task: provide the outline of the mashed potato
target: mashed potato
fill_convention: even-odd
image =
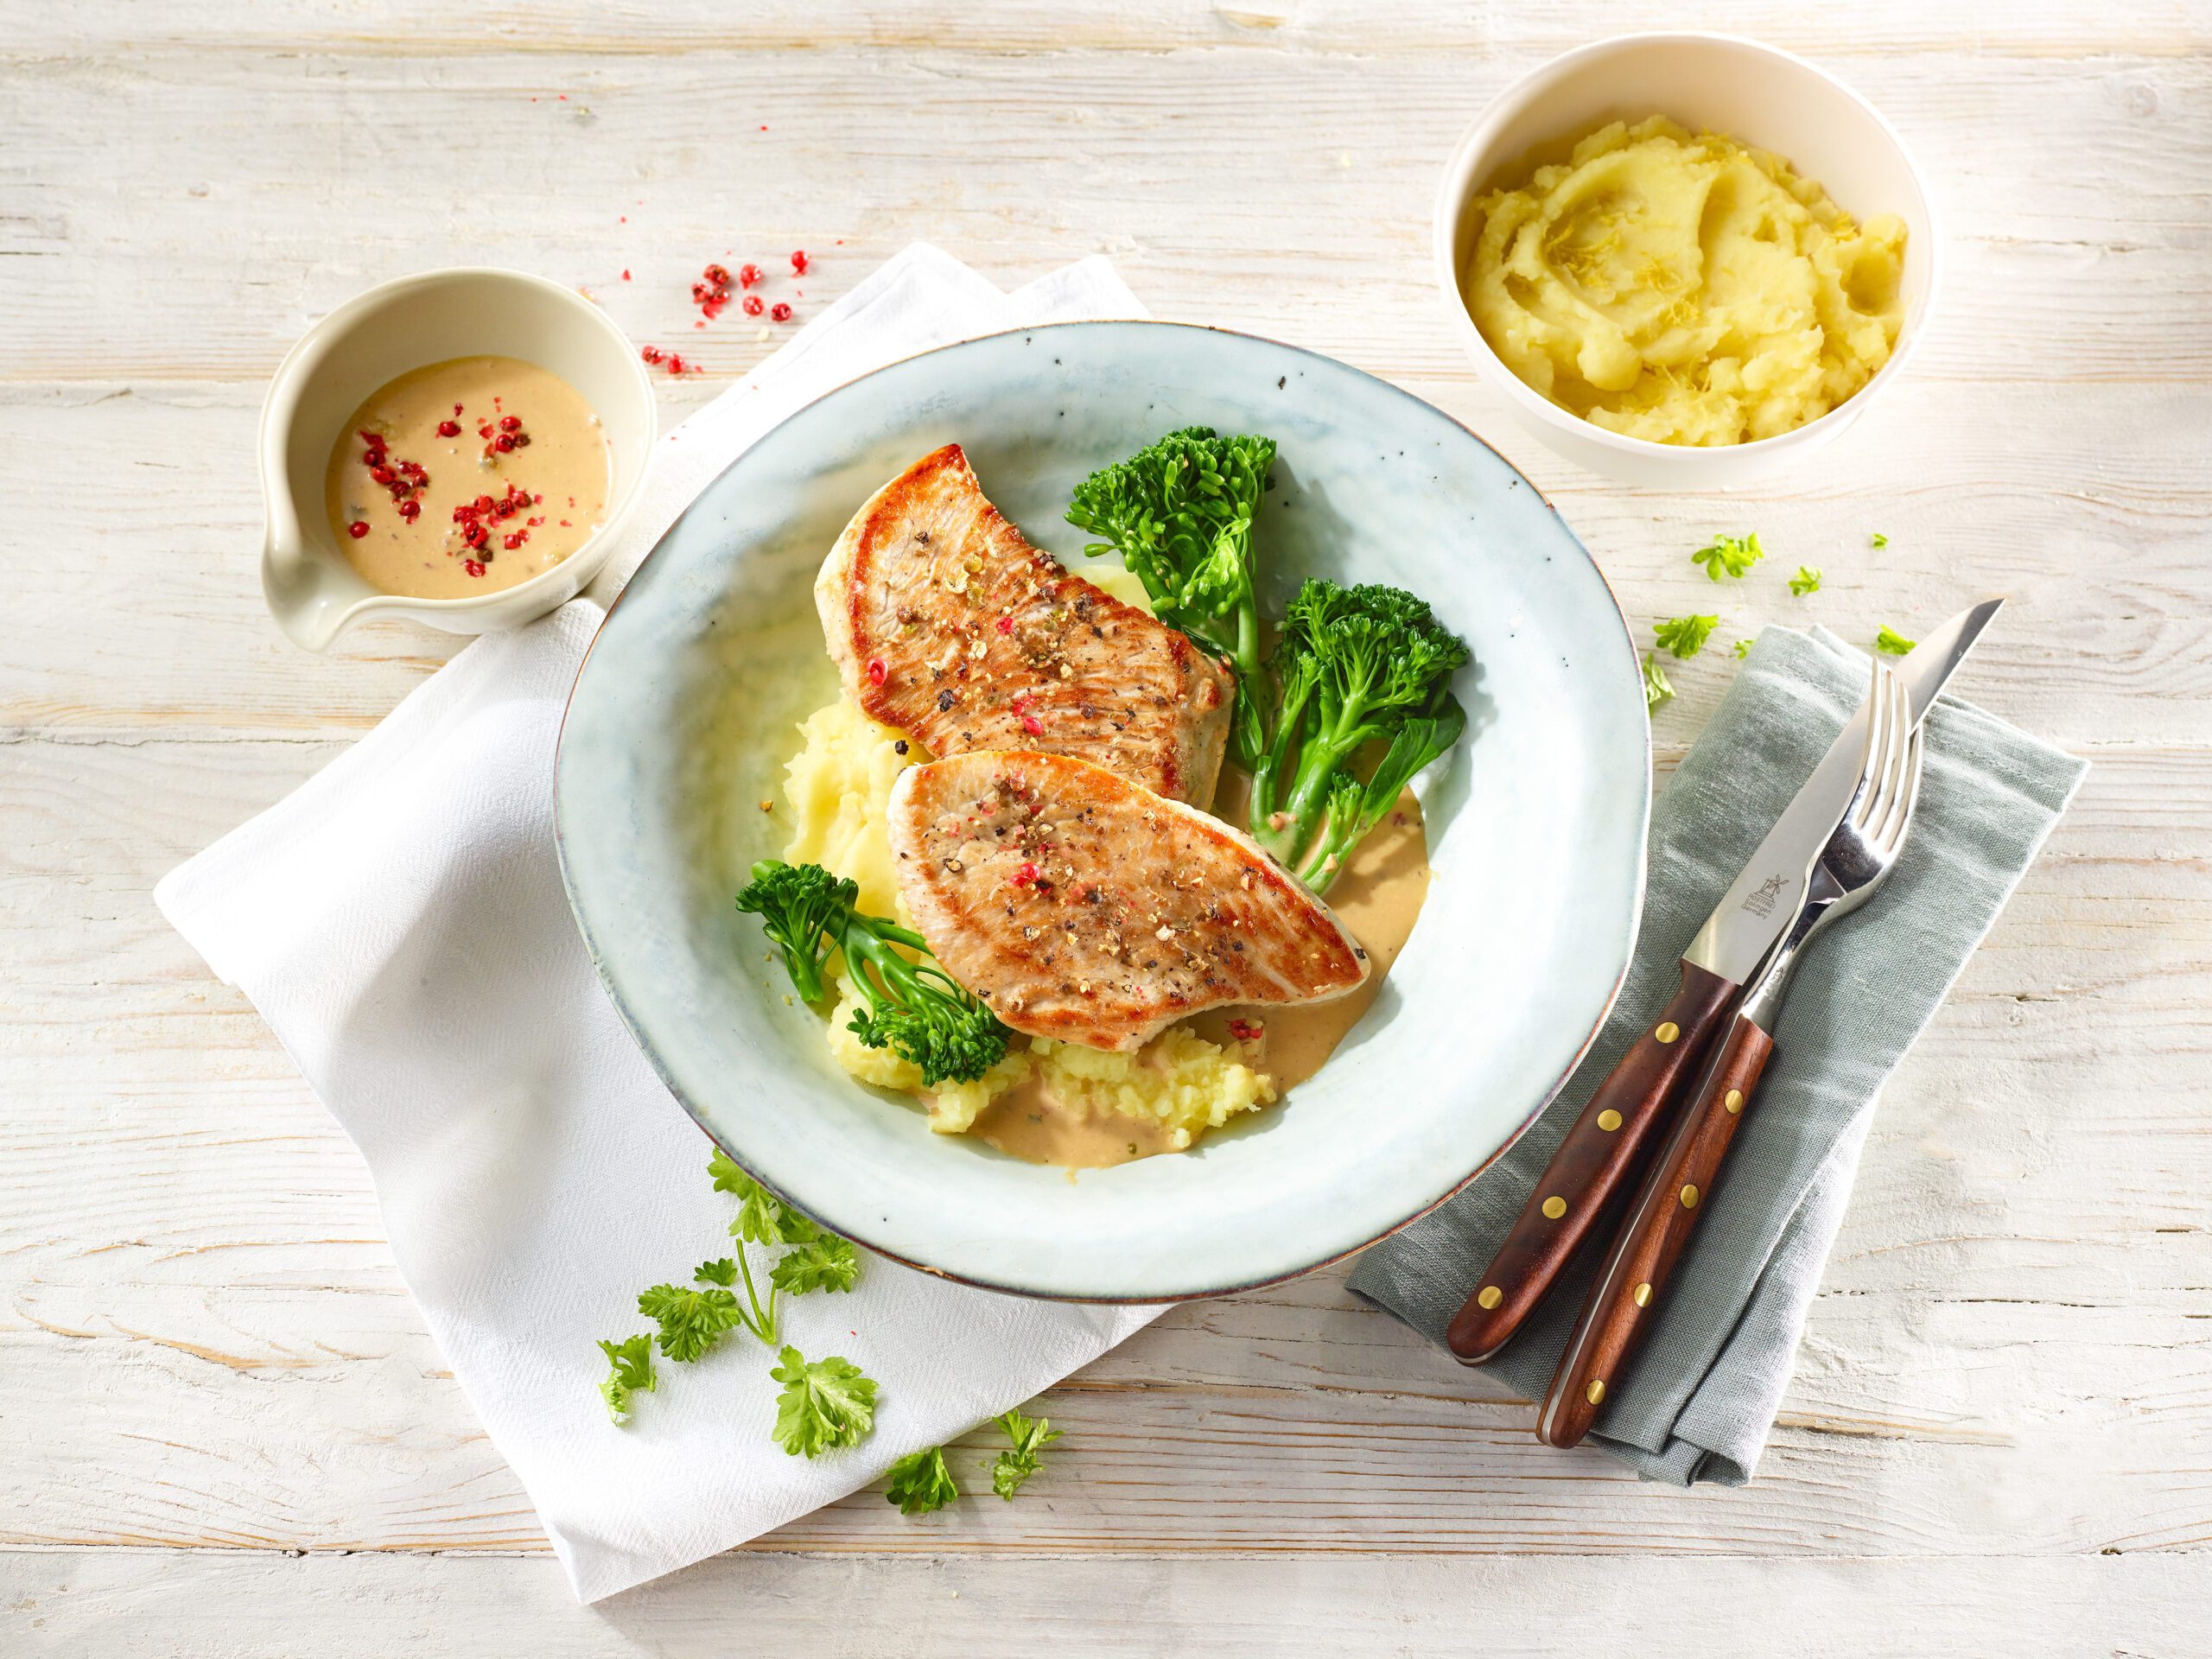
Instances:
[[[1904,320],[1900,288],[1905,226],[1891,215],[1859,225],[1783,160],[1719,135],[1697,136],[1656,116],[1631,127],[1616,122],[1583,138],[1566,163],[1539,168],[1522,188],[1493,192],[1478,203],[1483,222],[1465,280],[1465,303],[1485,340],[1519,378],[1550,400],[1599,426],[1637,438],[1687,445],[1727,445],[1774,436],[1809,423],[1859,391],[1889,358]]]
[[[1220,1127],[1232,1116],[1272,1102],[1277,1092],[1270,1077],[1236,1060],[1227,1051],[1181,1027],[1171,1027],[1135,1053],[1110,1053],[1043,1039],[1030,1039],[1048,1089],[1062,1103],[1087,1113],[1110,1113],[1160,1125],[1171,1147],[1184,1149],[1207,1129]]]
[[[931,758],[899,733],[869,718],[842,696],[808,717],[799,727],[803,745],[785,766],[785,796],[793,811],[794,832],[782,855],[791,863],[820,863],[837,875],[859,882],[859,909],[869,914],[894,916],[911,925],[897,893],[894,866],[885,823],[891,786],[904,766]]]
[[[1180,1027],[1169,1029],[1135,1054],[1108,1054],[1066,1044],[1015,1037],[1002,1061],[974,1083],[945,1082],[925,1092],[919,1067],[887,1051],[865,1046],[848,1027],[861,999],[849,979],[839,977],[839,1002],[827,1026],[831,1057],[851,1076],[878,1087],[915,1093],[926,1102],[932,1130],[966,1133],[989,1102],[1036,1074],[1057,1101],[1078,1112],[1114,1113],[1160,1125],[1169,1145],[1185,1148],[1201,1133],[1276,1098],[1272,1079],[1235,1059],[1228,1051]],[[902,768],[930,757],[896,730],[874,722],[842,696],[801,722],[802,747],[787,765],[785,791],[796,826],[783,855],[788,861],[815,861],[859,883],[861,909],[911,921],[899,901],[885,826],[890,788]],[[1110,568],[1084,573],[1118,597],[1143,606],[1142,588],[1123,570]]]

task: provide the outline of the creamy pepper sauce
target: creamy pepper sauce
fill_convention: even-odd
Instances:
[[[1116,1113],[1080,1110],[1064,1103],[1039,1072],[1033,1071],[1027,1078],[993,1100],[976,1118],[968,1133],[1010,1155],[1033,1162],[1076,1168],[1103,1167],[1175,1149],[1161,1123]]]
[[[1420,803],[1408,788],[1390,814],[1357,849],[1324,899],[1368,954],[1373,970],[1359,989],[1332,1001],[1307,1004],[1224,1007],[1191,1017],[1190,1028],[1273,1078],[1279,1093],[1313,1076],[1372,1004],[1417,920],[1431,879]],[[968,1131],[1009,1156],[1073,1169],[1107,1166],[1176,1149],[1158,1122],[1071,1108],[1058,1097],[1040,1072],[1033,1072],[1024,1082],[991,1102]],[[1241,828],[1246,821],[1249,777],[1228,767],[1211,810],[1214,816]]]
[[[486,355],[448,359],[411,371],[379,388],[353,413],[332,455],[326,477],[326,507],[336,543],[364,579],[383,592],[432,599],[471,597],[514,586],[557,564],[593,537],[604,517],[610,485],[610,452],[597,416],[578,391],[553,372],[517,358]]]

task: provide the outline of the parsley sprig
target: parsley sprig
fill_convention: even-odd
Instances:
[[[1648,714],[1675,696],[1675,691],[1666,675],[1657,664],[1655,652],[1647,652],[1643,660],[1643,683]]]
[[[655,1322],[660,1356],[678,1363],[696,1361],[719,1344],[730,1332],[742,1328],[772,1348],[778,1344],[778,1297],[852,1289],[861,1263],[856,1247],[782,1202],[717,1149],[708,1165],[715,1188],[739,1198],[739,1213],[728,1230],[739,1244],[733,1255],[699,1263],[689,1284],[665,1283],[647,1288],[638,1298],[639,1311]],[[629,1421],[634,1392],[656,1390],[652,1333],[642,1333],[619,1343],[600,1341],[611,1369],[600,1390],[612,1420],[619,1425]],[[753,1270],[747,1245],[780,1251],[767,1268],[765,1299]]]
[[[1794,596],[1803,597],[1820,590],[1823,574],[1820,567],[1801,566],[1796,575],[1789,580],[1788,587]]]
[[[999,1453],[993,1465],[993,1489],[1001,1498],[1010,1502],[1030,1477],[1038,1471],[1040,1451],[1046,1445],[1061,1437],[1061,1431],[1052,1428],[1047,1418],[1028,1418],[1015,1408],[992,1420],[1008,1436],[1010,1446]]]
[[[1916,641],[1904,636],[1885,623],[1880,627],[1874,645],[1878,652],[1900,657],[1909,653],[1916,647]]]

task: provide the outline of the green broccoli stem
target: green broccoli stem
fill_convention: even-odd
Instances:
[[[1260,653],[1260,628],[1255,601],[1248,594],[1236,613],[1237,638],[1230,660],[1236,683],[1235,694],[1237,701],[1231,728],[1231,758],[1246,770],[1256,772],[1270,737],[1267,717],[1266,668]]]
[[[1273,830],[1271,815],[1269,835],[1278,838],[1279,847],[1262,836],[1262,842],[1285,864],[1296,867],[1298,856],[1313,838],[1325,811],[1332,783],[1341,769],[1379,730],[1372,723],[1363,723],[1338,734],[1309,738],[1300,748],[1297,775],[1280,811],[1288,821],[1280,831]]]
[[[1285,680],[1281,689],[1281,701],[1265,749],[1252,769],[1249,822],[1255,836],[1266,847],[1274,833],[1272,821],[1279,808],[1285,768],[1290,765],[1295,739],[1313,687],[1310,677],[1303,674]]]
[[[787,972],[801,1001],[809,1004],[818,1003],[828,994],[817,962],[785,946],[781,952]]]
[[[890,947],[895,944],[925,952],[929,947],[920,934],[880,918],[868,918],[855,912],[849,914],[840,940],[851,977],[876,1014],[880,1014],[887,1001],[916,1008],[929,1007],[931,989],[942,993],[945,984],[932,985],[926,972]],[[874,977],[861,970],[861,963],[873,969]]]

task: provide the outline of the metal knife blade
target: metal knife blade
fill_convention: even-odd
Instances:
[[[1683,959],[1739,986],[1748,979],[1799,911],[1810,878],[1810,867],[1847,808],[1859,776],[1866,738],[1866,712],[1863,707],[1853,715],[1722,898],[1683,955]],[[1897,671],[1911,699],[1911,718],[1916,728],[2004,601],[2001,597],[1983,601],[1955,616],[1921,642]]]

